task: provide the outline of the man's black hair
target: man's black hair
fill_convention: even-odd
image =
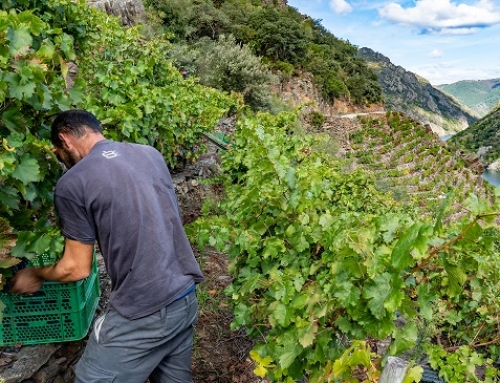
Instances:
[[[89,112],[82,110],[74,109],[72,110],[64,111],[57,116],[53,122],[51,128],[51,140],[53,145],[57,147],[61,147],[62,143],[59,137],[59,133],[68,133],[76,137],[83,137],[89,130],[92,131],[102,133],[102,126],[95,116]]]

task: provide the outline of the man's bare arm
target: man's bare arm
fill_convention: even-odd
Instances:
[[[85,244],[74,240],[66,239],[64,253],[60,261],[54,265],[38,268],[27,268],[19,271],[12,280],[11,292],[21,294],[28,294],[38,291],[44,280],[64,282],[71,282],[80,280],[89,276],[92,268],[93,254],[94,246],[90,244]]]

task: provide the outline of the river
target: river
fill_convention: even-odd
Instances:
[[[446,141],[454,135],[452,134],[448,134],[446,135],[445,135],[438,137],[442,140],[441,141],[445,142]]]
[[[486,169],[483,173],[482,175],[483,179],[487,180],[488,182],[494,186],[500,186],[500,171],[496,170],[494,170]]]

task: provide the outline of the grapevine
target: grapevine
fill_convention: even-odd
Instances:
[[[390,354],[395,355],[422,350],[444,333],[448,345],[461,344],[471,346],[497,341],[497,318],[500,309],[497,297],[500,293],[496,220],[499,210],[496,190],[490,201],[470,195],[463,206],[469,213],[451,220],[455,197],[450,193],[435,215],[431,215],[410,204],[400,204],[376,189],[374,177],[360,169],[344,173],[341,159],[331,157],[321,150],[323,138],[290,134],[297,118],[296,112],[277,116],[261,115],[241,121],[232,140],[232,147],[223,157],[226,198],[220,205],[219,214],[200,219],[189,230],[201,246],[208,244],[229,252],[234,282],[227,291],[234,305],[234,328],[244,326],[249,334],[259,338],[252,354],[259,374],[275,381],[291,382],[305,378],[311,382],[336,381],[329,373],[333,362],[340,359],[355,342],[370,339],[390,339]],[[395,325],[398,317],[403,325]]]
[[[8,0],[0,5],[0,159],[0,218],[7,224],[9,233],[16,239],[1,247],[0,275],[10,273],[6,269],[19,258],[31,258],[48,251],[58,255],[62,252],[63,240],[55,224],[52,195],[53,188],[64,170],[51,152],[50,127],[52,118],[61,111],[73,108],[87,109],[95,114],[103,124],[105,136],[109,139],[151,144],[161,151],[169,165],[174,166],[180,157],[188,161],[196,159],[200,152],[194,149],[202,133],[212,130],[219,119],[230,111],[238,108],[241,98],[220,93],[197,84],[194,80],[185,81],[166,57],[171,44],[160,39],[146,41],[141,35],[139,28],[123,28],[117,19],[86,5],[85,0],[27,1]],[[76,68],[75,73],[70,73],[70,67]],[[0,283],[0,289],[5,281],[5,277]]]

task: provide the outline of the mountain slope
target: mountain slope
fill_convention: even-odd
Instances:
[[[458,101],[433,86],[425,80],[399,66],[395,65],[385,56],[368,48],[359,48],[358,55],[370,63],[373,70],[377,73],[379,83],[382,87],[387,109],[401,111],[413,118],[425,124],[429,124],[434,132],[440,136],[461,131],[465,129],[480,117],[465,111]]]
[[[279,79],[287,80],[297,72],[312,73],[315,86],[321,91],[323,98],[331,102],[336,99],[348,99],[357,104],[367,104],[381,102],[382,91],[374,73],[368,68],[365,61],[357,57],[357,47],[333,35],[317,20],[298,12],[295,8],[286,6],[286,1],[262,0],[144,0],[145,6],[159,33],[165,34],[174,45],[170,58],[176,67],[183,67],[194,77],[198,77],[201,84],[227,92],[235,91],[244,95],[244,101],[256,110],[274,111],[280,107],[273,104],[268,91],[275,82],[267,80],[265,75],[260,75],[248,65],[249,61],[259,61],[262,73],[268,69],[278,73]]]
[[[438,88],[451,95],[468,107],[473,110],[481,117],[486,116],[500,100],[500,78],[487,80],[465,80],[450,84],[439,85]]]
[[[450,143],[469,151],[476,153],[482,163],[486,165],[496,162],[500,159],[500,106],[486,116],[475,123],[465,130],[457,134],[450,139]],[[498,168],[498,164],[494,164],[491,168]]]

